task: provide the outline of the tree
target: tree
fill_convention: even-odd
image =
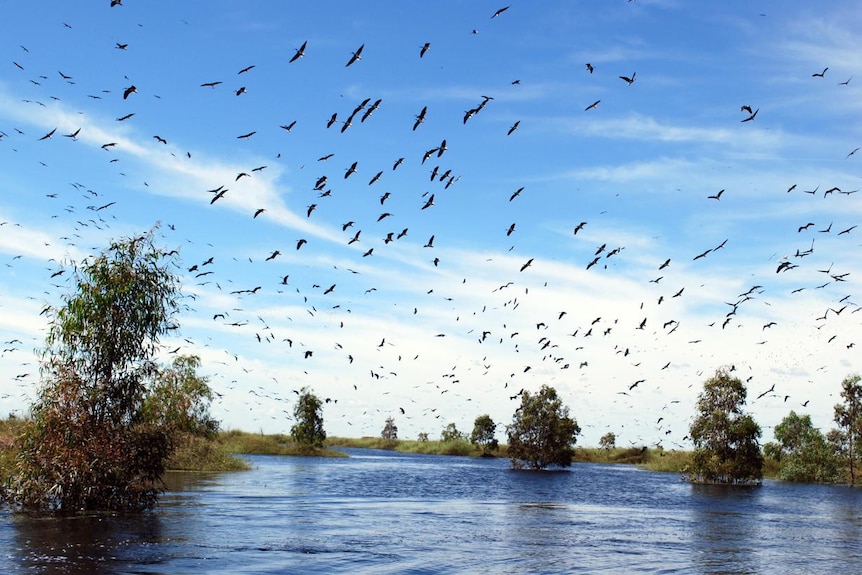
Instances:
[[[813,426],[809,415],[801,416],[792,411],[775,428],[774,433],[777,443],[768,443],[764,448],[765,453],[779,461],[779,474],[781,479],[786,481],[827,483],[836,481],[838,474],[838,462],[835,451],[829,444],[821,432]]]
[[[294,417],[296,421],[291,430],[291,435],[295,441],[305,448],[322,448],[327,435],[323,429],[322,401],[308,389],[304,387],[299,393],[299,398],[294,409]]]
[[[156,504],[166,459],[170,453],[169,432],[145,420],[143,408],[148,386],[158,371],[153,359],[160,346],[159,339],[176,327],[172,320],[179,307],[179,286],[172,259],[154,246],[155,227],[145,235],[112,243],[108,249],[75,267],[76,290],[65,297],[60,308],[45,308],[51,323],[41,364],[43,383],[31,411],[32,421],[22,437],[16,471],[4,495],[25,508],[74,512],[85,510],[141,510]]]
[[[543,385],[538,393],[532,394],[526,391],[522,394],[520,407],[514,412],[512,424],[507,427],[508,449],[513,469],[528,467],[535,470],[543,469],[550,465],[565,467],[570,466],[574,452],[573,447],[580,432],[577,422],[569,417],[569,408],[563,405],[554,388]]]
[[[397,439],[397,427],[395,424],[394,420],[391,416],[386,419],[384,427],[381,433],[381,437],[385,440],[389,441],[393,441]]]
[[[498,449],[499,445],[496,436],[496,424],[489,415],[485,414],[477,417],[474,422],[474,427],[470,437],[471,444],[481,446],[483,454],[487,454]]]
[[[154,386],[146,398],[143,408],[145,419],[174,433],[188,433],[199,436],[212,437],[218,432],[219,422],[210,416],[209,408],[214,395],[207,382],[207,378],[197,375],[196,371],[200,366],[200,358],[196,356],[181,355],[176,358],[170,366],[159,371]]]
[[[445,429],[441,433],[441,442],[450,442],[459,440],[463,438],[463,434],[457,429],[456,424],[453,422],[447,425]]]
[[[423,443],[427,443],[429,440],[428,433],[426,432],[420,432],[418,435],[418,442]]]
[[[599,441],[599,445],[601,449],[604,449],[607,453],[616,446],[616,435],[612,432],[608,432],[601,437]]]
[[[849,481],[851,485],[855,485],[856,472],[855,463],[860,449],[859,442],[862,437],[862,383],[859,374],[846,377],[842,382],[841,397],[844,403],[835,405],[834,410],[834,419],[839,427],[840,444],[847,461]]]
[[[720,369],[704,383],[704,389],[698,397],[697,407],[698,413],[690,428],[690,435],[695,447],[692,459],[690,479],[695,482],[737,484],[759,483],[762,478],[763,458],[758,441],[761,434],[760,428],[753,419],[743,411],[747,393],[744,384],[725,369]]]

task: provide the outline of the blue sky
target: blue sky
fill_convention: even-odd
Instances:
[[[749,408],[764,428],[764,440],[791,409],[810,414],[817,425],[829,429],[842,378],[859,371],[862,318],[859,305],[861,191],[862,125],[860,12],[850,2],[728,2],[694,6],[680,0],[516,3],[494,4],[483,1],[418,3],[126,2],[111,9],[109,3],[0,3],[0,261],[6,271],[0,278],[0,413],[25,412],[38,387],[38,354],[47,328],[39,312],[70,289],[71,266],[118,238],[146,231],[159,221],[160,245],[180,251],[179,269],[190,309],[179,318],[181,329],[163,348],[198,355],[219,399],[212,409],[227,428],[286,433],[297,390],[305,385],[327,399],[324,415],[329,435],[377,435],[390,414],[403,437],[436,436],[450,421],[466,432],[481,413],[509,424],[521,391],[554,385],[582,426],[584,445],[613,430],[621,443],[689,447],[686,437],[701,383],[719,367],[732,365],[749,388]],[[288,62],[305,42],[304,57]],[[361,59],[346,65],[361,45]]]

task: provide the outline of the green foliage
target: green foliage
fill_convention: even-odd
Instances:
[[[847,476],[851,485],[855,485],[857,473],[856,462],[862,449],[859,444],[862,439],[862,383],[862,379],[858,374],[846,377],[842,382],[841,396],[843,403],[834,406],[834,420],[839,427],[838,433],[832,436],[833,441],[838,447],[847,462],[848,470]]]
[[[31,412],[32,420],[21,439],[16,469],[4,494],[7,499],[26,508],[72,512],[88,510],[109,510],[122,511],[147,509],[156,503],[165,462],[170,452],[169,433],[145,420],[142,410],[148,383],[158,371],[152,359],[159,346],[159,338],[175,327],[171,318],[178,309],[179,289],[171,259],[153,245],[154,229],[145,235],[116,242],[99,255],[88,259],[75,268],[76,290],[65,297],[62,307],[46,309],[51,322],[42,359],[43,384]]]
[[[197,375],[196,371],[200,366],[200,357],[183,355],[174,359],[172,365],[159,371],[154,384],[144,402],[143,411],[146,420],[173,433],[189,433],[206,437],[214,437],[218,431],[219,423],[210,416],[209,409],[213,394],[207,383],[207,378]]]
[[[450,442],[464,439],[464,434],[457,429],[456,424],[453,422],[447,425],[445,429],[441,433],[441,441],[446,442]]]
[[[426,443],[429,441],[429,437],[427,432],[421,432],[418,434],[418,438],[417,440],[421,443]]]
[[[775,428],[774,433],[777,443],[769,443],[764,448],[766,455],[779,461],[779,477],[785,481],[831,483],[839,480],[839,463],[836,451],[827,441],[821,432],[813,426],[809,415],[801,416],[792,411]]]
[[[307,448],[322,448],[326,437],[326,433],[323,426],[322,401],[308,389],[304,387],[299,393],[299,398],[294,409],[294,418],[296,422],[291,429],[291,435],[296,442]]]
[[[577,422],[569,417],[569,408],[563,405],[554,388],[544,384],[538,393],[532,394],[526,391],[522,395],[521,406],[514,412],[512,424],[507,427],[509,457],[514,468],[543,469],[550,465],[565,467],[571,465],[574,445],[580,432]]]
[[[616,444],[616,435],[612,432],[608,432],[600,438],[599,443],[600,448],[604,449],[608,451],[615,448]]]
[[[223,444],[213,438],[206,437],[193,433],[178,433],[174,438],[172,451],[166,464],[167,470],[180,471],[199,471],[204,472],[239,471],[251,469],[249,465],[244,461],[228,452]]]
[[[743,383],[724,369],[718,369],[716,374],[705,382],[703,392],[699,395],[697,404],[698,414],[690,428],[690,435],[695,447],[690,470],[690,480],[697,482],[734,484],[758,483],[762,478],[763,457],[758,441],[761,434],[760,428],[753,419],[743,411],[747,392]]]
[[[489,415],[485,414],[477,417],[474,422],[474,427],[470,437],[470,442],[482,448],[483,454],[487,454],[493,451],[497,451],[499,448],[498,440],[496,438],[496,424]]]
[[[391,416],[386,419],[384,427],[381,433],[381,438],[387,441],[392,441],[397,440],[397,427],[395,424],[394,420]]]

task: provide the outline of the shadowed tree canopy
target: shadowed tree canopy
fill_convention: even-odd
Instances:
[[[836,451],[820,431],[813,426],[809,415],[799,415],[792,410],[775,428],[774,435],[777,443],[769,443],[764,446],[765,453],[779,462],[779,475],[782,480],[788,481],[829,483],[837,481],[839,477],[839,466]]]
[[[148,387],[159,370],[153,359],[159,348],[159,339],[175,327],[173,316],[178,311],[180,294],[173,260],[154,245],[155,228],[144,235],[117,241],[100,254],[89,258],[75,268],[75,288],[58,308],[47,308],[50,326],[42,359],[42,386],[37,400],[31,409],[32,422],[23,436],[17,468],[5,496],[26,508],[74,512],[88,510],[138,510],[155,505],[166,458],[170,453],[169,435],[165,430],[147,422],[142,410]]]
[[[860,449],[859,443],[862,438],[862,382],[862,378],[858,374],[846,377],[842,382],[841,396],[843,403],[834,406],[834,419],[839,428],[834,436],[840,448],[846,459],[848,467],[848,478],[851,485],[855,485],[858,471],[856,463]]]
[[[197,370],[201,365],[199,356],[181,355],[176,357],[170,366],[160,369],[153,386],[148,394],[144,404],[144,409],[146,420],[172,432],[185,433],[212,438],[218,431],[220,423],[210,416],[209,409],[214,395],[208,384],[207,378],[197,374]]]
[[[762,477],[763,457],[758,443],[761,433],[760,428],[751,416],[744,413],[747,390],[739,378],[731,376],[727,369],[720,369],[704,383],[704,389],[698,397],[697,415],[690,428],[690,435],[695,447],[690,477],[693,482],[736,484],[748,484],[759,483]]]
[[[305,448],[322,448],[326,439],[326,433],[324,429],[322,410],[323,402],[307,388],[302,388],[299,394],[299,398],[294,409],[294,417],[296,422],[291,429],[291,435],[295,441]]]
[[[477,417],[474,422],[474,427],[470,437],[471,443],[479,446],[483,449],[483,454],[487,454],[498,449],[498,442],[496,438],[496,424],[489,415],[485,414]]]
[[[512,424],[507,427],[508,443],[508,451],[513,468],[527,468],[538,470],[551,466],[570,467],[574,451],[573,447],[580,432],[580,428],[575,420],[569,417],[569,408],[563,405],[554,388],[543,384],[538,393],[532,394],[526,391],[521,395],[521,406],[514,412]]]

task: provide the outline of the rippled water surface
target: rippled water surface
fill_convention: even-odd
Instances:
[[[767,481],[762,488],[725,488],[687,485],[675,475],[653,473],[627,466],[577,464],[567,471],[538,473],[511,471],[506,460],[400,454],[373,450],[347,450],[350,458],[330,459],[250,456],[254,471],[213,475],[172,474],[160,507],[155,512],[133,517],[28,518],[0,511],[0,564],[2,573],[166,573],[780,573],[862,573],[862,491],[848,487],[796,485]]]

